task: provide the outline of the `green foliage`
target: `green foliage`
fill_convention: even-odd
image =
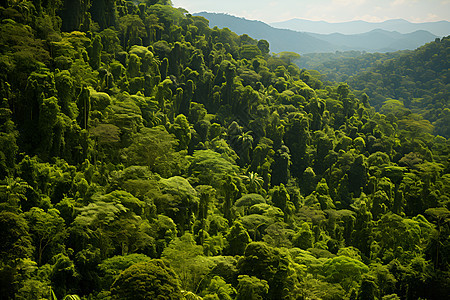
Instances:
[[[44,283],[38,280],[32,279],[28,279],[23,282],[23,286],[19,289],[16,295],[17,299],[28,299],[33,300],[46,299],[50,293],[51,288],[49,287],[47,283]]]
[[[150,299],[158,297],[165,297],[168,299],[181,299],[181,292],[180,287],[176,273],[161,260],[151,260],[151,261],[134,264],[123,271],[114,282],[111,287],[111,297],[114,299]]]
[[[65,300],[80,300],[81,298],[77,295],[67,295],[62,299]]]
[[[182,233],[191,226],[189,225],[193,220],[194,214],[197,214],[199,206],[199,199],[196,191],[185,178],[177,176],[166,179],[160,179],[160,188],[162,195],[155,199],[155,203],[158,211],[172,218],[178,226],[178,230]]]
[[[241,58],[247,59],[250,60],[261,54],[261,50],[255,45],[243,45],[240,50],[240,54]],[[263,48],[264,50],[264,45]]]
[[[6,211],[2,211],[0,215],[0,220],[2,227],[7,230],[2,235],[1,249],[2,257],[2,263],[11,262],[17,259],[30,257],[32,253],[33,249],[31,237],[29,233],[29,228],[27,223],[25,219],[21,216],[11,212]]]
[[[24,215],[28,222],[29,226],[31,226],[30,231],[34,241],[37,254],[36,262],[41,266],[43,257],[46,253],[52,251],[47,248],[56,247],[64,242],[64,240],[67,236],[67,232],[65,227],[64,220],[59,215],[59,211],[55,209],[51,209],[47,212],[34,206],[30,211],[26,212]],[[51,257],[51,255],[47,255],[47,257]]]
[[[238,279],[239,282],[238,287],[237,299],[248,299],[257,300],[264,299],[268,292],[269,286],[265,280],[261,280],[256,277],[252,276],[244,275],[240,275]]]
[[[249,208],[254,205],[262,203],[266,203],[265,199],[260,195],[258,194],[247,194],[236,200],[234,204],[235,207],[243,213],[243,210]]]
[[[189,169],[189,173],[199,178],[202,185],[203,184],[211,185],[217,187],[224,179],[225,175],[229,175],[236,174],[238,169],[233,160],[225,156],[211,150],[196,150],[193,154],[191,163]]]
[[[369,97],[370,104],[387,115],[391,113],[406,124],[412,121],[410,117],[411,111],[417,112],[425,119],[436,125],[434,132],[448,138],[448,123],[444,123],[447,117],[448,103],[444,99],[448,98],[448,91],[440,83],[445,81],[443,69],[446,61],[446,52],[449,42],[448,36],[425,45],[413,51],[402,51],[391,53],[383,53],[365,54],[348,52],[335,54],[342,57],[331,58],[334,54],[320,58],[320,63],[314,64],[314,68],[328,75],[328,80],[347,81],[352,88],[365,92]],[[301,58],[307,63],[321,55],[308,55]],[[430,123],[426,124],[427,130],[433,130]]]
[[[209,285],[207,289],[204,291],[205,295],[202,299],[214,299],[214,297],[218,297],[218,299],[223,300],[227,300],[234,299],[236,294],[236,290],[233,288],[231,284],[227,284],[225,280],[222,277],[218,276],[214,276],[211,280]]]
[[[314,70],[301,69],[294,64],[313,56],[286,52],[271,55],[269,43],[223,29],[209,27],[208,20],[172,6],[170,1],[3,1],[0,5],[0,189],[0,294],[8,299],[158,299],[368,299],[444,299],[448,296],[450,180],[448,126],[449,111],[446,88],[448,37],[408,52],[383,54],[334,53],[333,57],[358,56],[348,60],[328,61],[327,54],[316,55],[326,76]]]
[[[295,286],[297,282],[296,273],[293,267],[293,263],[289,254],[277,248],[273,248],[261,242],[253,242],[248,245],[246,249],[243,257],[239,260],[238,265],[239,273],[251,276],[259,276],[269,284],[268,297],[270,299],[275,299],[280,297],[293,298],[295,291]]]
[[[340,283],[342,287],[348,291],[352,286],[352,282],[360,280],[362,275],[368,272],[369,268],[361,262],[352,258],[345,256],[338,256],[332,259],[331,259],[324,264],[324,269],[323,273],[326,278],[326,280],[332,283]]]
[[[162,253],[162,259],[170,264],[178,275],[181,281],[183,289],[195,292],[198,286],[205,275],[209,273],[214,264],[211,259],[203,256],[203,248],[195,244],[192,235],[186,234],[181,237],[174,240]]]
[[[188,120],[187,119],[184,115],[180,114],[175,118],[174,123],[170,128],[170,132],[175,135],[179,142],[178,146],[178,150],[186,150],[188,146],[191,139],[191,134]]]
[[[121,272],[134,265],[138,263],[147,262],[151,261],[151,259],[145,255],[141,254],[131,254],[124,256],[116,256],[109,258],[105,260],[98,266],[103,276],[101,280],[102,281],[102,285],[104,289],[109,289],[114,281],[117,279]]]
[[[143,128],[140,132],[135,134],[133,138],[133,142],[129,147],[124,149],[124,154],[128,165],[141,165],[150,167],[151,170],[160,173],[164,176],[180,174],[181,170],[185,168],[184,164],[185,164],[184,158],[180,153],[175,151],[175,148],[178,144],[174,137],[168,133],[166,129],[162,126],[158,126],[153,128]]]
[[[305,250],[312,247],[314,241],[313,234],[310,227],[308,223],[304,222],[300,230],[298,230],[292,241],[293,241],[294,246]]]

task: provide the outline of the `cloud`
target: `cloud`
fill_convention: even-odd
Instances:
[[[391,3],[391,5],[392,7],[404,5],[406,2],[405,0],[395,0],[395,1]]]
[[[366,0],[332,0],[333,5],[342,6],[346,6],[344,7],[351,6],[360,6],[366,3]]]
[[[324,20],[330,22],[341,22],[362,19],[368,21],[380,21],[401,18],[417,22],[422,21],[449,20],[449,10],[450,0],[299,0],[245,0],[229,0],[224,2],[220,1],[206,0],[171,0],[176,7],[183,7],[192,13],[203,11],[226,13],[250,19],[257,19],[268,23],[296,18],[301,18],[313,20]]]
[[[363,20],[368,22],[372,22],[376,23],[386,21],[387,19],[388,18],[384,18],[377,16],[371,15],[365,14],[367,15],[355,16],[354,20]]]
[[[440,21],[441,19],[438,15],[431,13],[429,13],[423,20],[423,22],[429,22]]]
[[[411,18],[410,22],[411,21],[415,23],[430,22],[440,21],[443,19],[439,17],[439,16],[435,14],[430,13],[423,17]]]

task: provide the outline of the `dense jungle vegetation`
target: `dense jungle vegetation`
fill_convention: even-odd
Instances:
[[[307,54],[302,57],[299,64],[303,67],[310,68],[321,72],[325,80],[347,82],[351,88],[365,93],[371,98],[370,105],[386,115],[393,114],[397,119],[401,119],[413,112],[430,121],[434,126],[433,134],[450,138],[450,103],[449,99],[450,93],[450,66],[449,47],[450,41],[447,37],[442,40],[438,39],[419,48],[414,51],[402,51],[391,53],[362,53],[357,51],[317,54]]]
[[[450,292],[450,144],[447,125],[437,114],[448,112],[448,61],[449,38],[440,39],[402,57],[411,60],[406,69],[401,69],[397,60],[380,64],[375,78],[360,79],[361,85],[375,85],[386,101],[353,90],[345,83],[322,83],[318,72],[299,69],[293,62],[299,58],[295,53],[270,54],[270,45],[264,40],[255,40],[246,35],[239,36],[227,29],[210,28],[207,20],[172,7],[170,1],[80,0],[1,0],[0,11],[0,299],[370,299],[445,299]],[[403,101],[393,71],[415,78],[423,75],[422,104],[420,113]],[[420,62],[415,58],[425,52]]]

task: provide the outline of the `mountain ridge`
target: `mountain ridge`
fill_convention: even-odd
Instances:
[[[339,47],[341,51],[358,50],[372,52],[392,52],[400,50],[411,50],[436,38],[436,36],[425,30],[418,30],[410,33],[404,34],[397,31],[389,31],[381,29],[375,29],[365,33],[349,35],[347,34],[336,33],[324,35],[325,34],[307,33],[311,36],[323,40],[325,40]],[[368,51],[369,48],[375,49],[378,51]],[[361,41],[364,41],[364,46],[361,46]],[[383,47],[379,47],[379,45],[384,45]],[[417,44],[413,42],[417,40]]]
[[[437,36],[425,31],[417,31],[407,34],[397,33],[379,29],[357,35],[333,34],[321,34],[295,31],[288,29],[275,28],[264,22],[255,20],[250,20],[226,14],[222,14],[202,12],[193,15],[204,17],[210,21],[210,27],[216,26],[220,28],[226,27],[240,35],[247,34],[258,39],[266,39],[270,45],[271,51],[276,53],[286,51],[296,52],[301,54],[310,53],[345,51],[353,50],[371,52],[391,52],[401,50],[412,50],[422,45],[434,40]]]
[[[410,33],[421,29],[428,31],[437,36],[445,36],[450,34],[450,22],[443,20],[442,21],[414,23],[403,19],[391,19],[380,22],[369,22],[361,20],[357,20],[345,22],[337,22],[315,21],[297,18],[289,20],[269,23],[272,27],[283,29],[287,29],[304,32],[312,32],[320,34],[342,33],[343,34],[358,34],[370,31],[377,28],[392,31],[394,28],[401,33]]]
[[[257,39],[264,39],[268,40],[271,46],[271,51],[276,52],[289,51],[278,46],[286,39],[291,41],[291,51],[301,53],[315,52],[313,51],[318,48],[324,49],[327,51],[332,51],[332,45],[327,42],[317,39],[305,33],[284,29],[277,29],[272,27],[266,23],[256,20],[249,20],[225,14],[213,14],[215,13],[200,12],[193,15],[204,17],[210,21],[210,26],[211,28],[215,26],[222,28],[227,27],[232,31],[240,35],[247,34]],[[214,18],[214,16],[221,16],[218,18]],[[293,38],[297,38],[297,40],[293,40]]]

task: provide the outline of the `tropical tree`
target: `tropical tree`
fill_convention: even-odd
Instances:
[[[135,264],[124,270],[113,283],[110,290],[112,299],[151,299],[163,296],[167,299],[181,299],[182,297],[180,285],[176,273],[161,260],[155,260],[157,259],[146,262],[143,262]]]

